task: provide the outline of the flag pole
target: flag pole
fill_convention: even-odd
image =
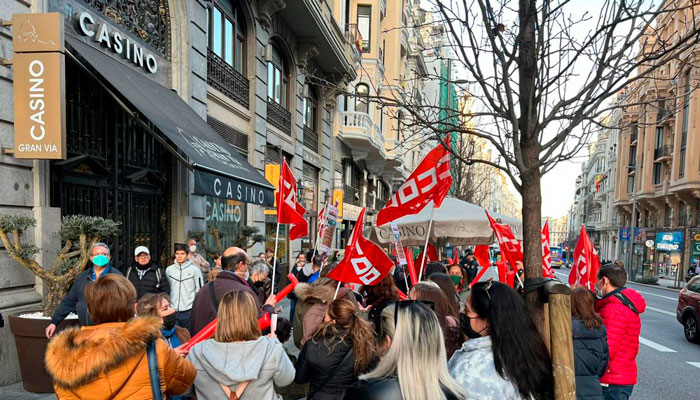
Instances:
[[[280,224],[281,209],[282,193],[282,182],[284,170],[284,164],[286,163],[286,159],[283,155],[283,162],[280,167],[281,167],[280,174],[280,178],[278,182],[277,209],[277,219],[276,234],[274,250],[272,272],[271,289],[270,293],[274,295],[276,272],[276,267],[278,259],[278,247]]]
[[[336,289],[334,295],[333,299],[334,301],[337,297],[341,284],[341,282],[339,281]]]
[[[312,259],[308,261],[312,262],[316,254],[319,242],[320,241],[322,236],[323,230],[319,230],[316,239],[312,255]],[[326,202],[323,211],[324,209],[324,214],[327,213],[328,201],[327,199]]]
[[[426,255],[427,257],[428,248],[427,248],[432,227],[435,208],[435,204],[433,200],[432,207],[430,219],[425,242],[421,264],[421,266],[418,278],[418,282],[422,281],[422,276],[425,265]]]

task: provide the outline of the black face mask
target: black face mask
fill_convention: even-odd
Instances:
[[[473,330],[470,323],[470,317],[463,313],[460,313],[460,326],[463,333],[470,339],[476,339],[481,337],[480,333]]]
[[[175,326],[176,322],[175,313],[172,313],[172,314],[162,317],[163,321],[163,326],[165,330],[170,330]]]
[[[266,281],[257,281],[253,283],[256,288],[262,288],[264,286],[265,282]]]

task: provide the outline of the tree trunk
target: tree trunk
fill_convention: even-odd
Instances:
[[[61,278],[54,282],[48,281],[44,281],[47,287],[47,293],[42,303],[42,309],[45,316],[52,316],[67,293],[73,280],[74,279],[67,279],[68,273]]]
[[[542,277],[541,219],[541,206],[542,202],[541,185],[541,175],[538,168],[532,168],[522,173],[522,202],[523,238],[525,278]],[[543,333],[544,325],[544,302],[537,293],[530,293],[526,299],[526,305],[539,331]],[[523,147],[523,155],[527,165],[536,165],[534,159],[538,157],[540,149],[538,143],[530,146]]]

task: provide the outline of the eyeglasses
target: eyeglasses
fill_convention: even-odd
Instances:
[[[395,302],[394,317],[394,327],[398,326],[397,325],[397,318],[399,310],[410,306],[414,304],[421,304],[427,307],[434,312],[435,308],[434,302],[429,300],[404,300]]]

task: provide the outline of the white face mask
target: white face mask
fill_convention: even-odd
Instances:
[[[191,245],[189,248],[190,252],[194,253],[195,251],[196,253],[197,247],[196,245],[195,245]]]
[[[247,270],[246,273],[244,277],[244,280],[247,280],[245,281],[249,280],[250,276],[250,274]]]

